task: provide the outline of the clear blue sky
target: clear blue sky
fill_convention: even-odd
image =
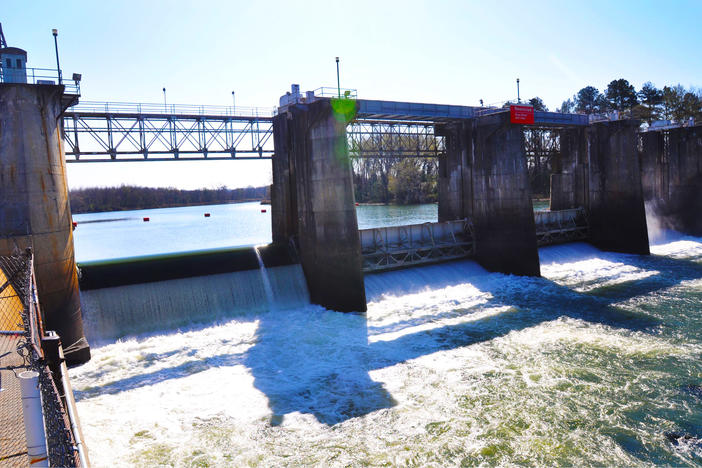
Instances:
[[[659,86],[680,83],[687,87],[702,85],[702,61],[700,57],[702,1],[430,1],[224,1],[34,1],[0,0],[0,18],[9,44],[28,50],[30,67],[54,67],[52,28],[58,28],[63,74],[82,73],[83,100],[162,102],[162,88],[166,86],[169,103],[231,105],[231,91],[235,90],[237,106],[273,106],[293,82],[304,90],[336,84],[334,56],[341,56],[341,86],[357,89],[360,98],[475,105],[516,98],[515,78],[520,77],[522,97],[540,96],[551,109],[586,85],[604,89],[612,79],[627,78],[637,89],[648,80]],[[226,184],[232,187],[270,183],[269,163],[218,162],[68,165],[71,187],[127,183],[188,188]]]

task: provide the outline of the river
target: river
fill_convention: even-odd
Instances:
[[[72,219],[78,224],[74,232],[76,258],[77,262],[109,259],[237,246],[266,244],[271,242],[271,223],[270,206],[254,202],[127,211],[75,214]],[[363,205],[357,207],[359,229],[363,229],[391,225],[400,225],[437,221],[439,207],[435,204],[403,206]]]
[[[233,311],[230,318],[132,337],[94,347],[92,361],[70,371],[86,440],[94,466],[449,466],[496,465],[699,466],[702,462],[702,239],[668,232],[653,234],[652,256],[607,253],[582,242],[539,249],[543,277],[527,278],[487,272],[471,260],[365,276],[369,311],[364,315],[336,313],[308,303],[303,292],[296,301],[276,302],[255,311]],[[268,206],[244,204],[74,216],[78,261],[234,245],[264,243],[270,240]],[[359,227],[436,220],[436,205],[409,208],[359,207]],[[96,218],[130,218],[121,222],[85,223]]]

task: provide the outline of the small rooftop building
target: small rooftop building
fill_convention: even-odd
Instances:
[[[22,49],[14,47],[6,47],[4,48],[0,48],[0,73],[1,81],[7,83],[27,83],[26,63],[27,61],[27,52]]]

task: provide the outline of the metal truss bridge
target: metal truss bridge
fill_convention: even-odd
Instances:
[[[258,108],[126,103],[83,102],[64,112],[63,129],[67,162],[231,160],[269,159],[274,156],[272,120],[275,112],[275,108]],[[365,100],[359,100],[359,111],[355,120],[349,124],[347,135],[350,154],[352,158],[376,158],[439,157],[444,151],[443,137],[434,135],[434,124],[455,119],[473,118],[487,112],[498,112],[503,110],[472,107]],[[566,126],[587,124],[585,116],[544,112],[536,112],[537,125]]]
[[[64,112],[64,139],[67,162],[146,161],[248,159],[269,159],[273,153],[272,134],[272,123],[273,109],[122,103],[83,102]]]

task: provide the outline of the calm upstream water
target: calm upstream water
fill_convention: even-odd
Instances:
[[[278,300],[270,297],[254,310],[233,310],[228,319],[132,337],[94,347],[92,361],[70,372],[91,460],[95,466],[422,466],[524,465],[603,466],[702,466],[702,239],[666,232],[656,234],[651,257],[608,253],[582,243],[540,248],[542,278],[528,278],[488,273],[472,260],[365,276],[369,311],[364,315],[336,313],[308,303],[300,270],[270,271],[274,286],[271,295],[295,299]],[[269,218],[256,203],[75,216],[78,261],[269,241]],[[358,207],[360,226],[436,220],[436,205],[408,208]],[[122,221],[85,223],[96,218],[129,218]]]
[[[225,247],[266,244],[271,242],[271,206],[254,203],[227,204],[99,213],[75,214],[72,219],[79,224],[74,232],[76,257],[79,262],[165,253],[180,252]],[[438,217],[438,206],[434,204],[403,206],[357,206],[359,229],[393,225],[401,225],[436,221]],[[144,223],[143,218],[150,218]]]

